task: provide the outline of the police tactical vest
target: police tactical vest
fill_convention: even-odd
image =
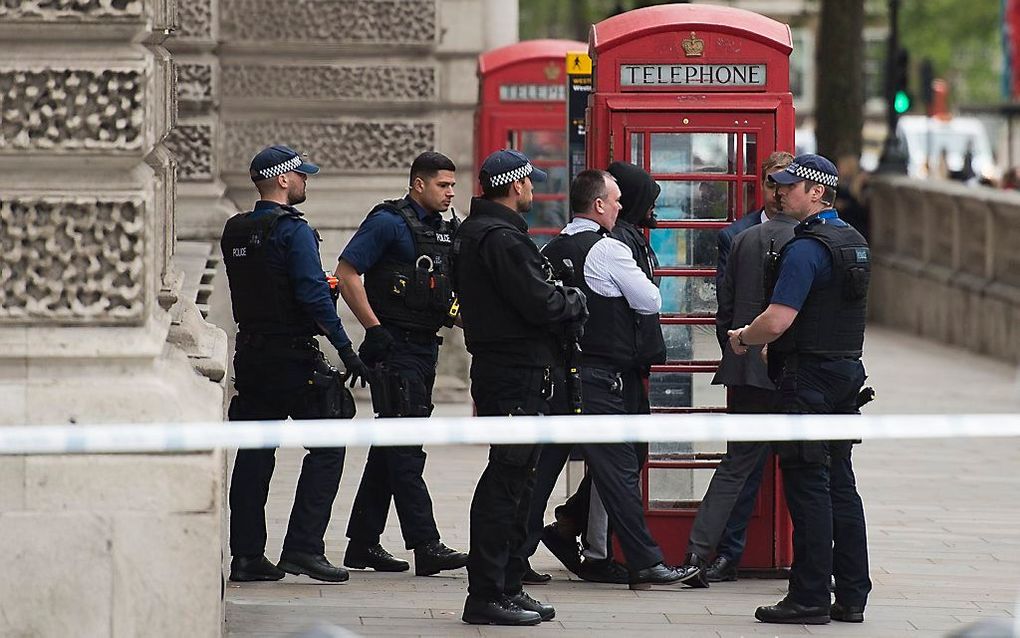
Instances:
[[[449,257],[452,249],[452,238],[459,224],[456,218],[441,221],[438,228],[433,228],[419,219],[411,203],[406,199],[384,201],[370,211],[369,216],[381,210],[393,211],[401,216],[410,229],[415,253],[415,262],[407,263],[395,258],[391,250],[365,274],[365,285],[370,305],[381,322],[408,330],[436,333],[443,325],[452,326],[455,315],[450,313],[456,299],[451,282]]]
[[[587,365],[600,365],[622,370],[633,367],[637,356],[638,320],[639,315],[631,308],[624,297],[606,297],[592,290],[585,280],[584,271],[587,256],[596,243],[603,240],[611,241],[604,230],[581,231],[572,235],[560,234],[550,241],[542,251],[552,265],[553,271],[565,284],[580,288],[586,296],[589,314],[580,343],[583,363]]]
[[[866,240],[849,224],[833,224],[820,217],[797,225],[794,238],[782,249],[784,254],[795,241],[819,240],[826,246],[832,259],[832,276],[827,284],[811,290],[791,329],[792,335],[777,342],[781,351],[830,357],[860,357],[862,352],[867,310],[867,297],[870,280],[870,250]]]
[[[460,303],[463,317],[465,342],[468,350],[474,356],[488,356],[515,365],[548,366],[554,364],[558,343],[548,327],[535,325],[499,295],[501,273],[490,273],[481,256],[483,241],[495,230],[506,230],[520,234],[527,234],[507,220],[484,211],[499,208],[510,210],[482,198],[476,198],[472,200],[470,217],[459,226],[454,240],[453,257],[454,284]]]
[[[230,288],[233,316],[242,334],[274,334],[313,335],[319,332],[312,320],[298,304],[288,275],[283,269],[270,267],[268,251],[273,241],[272,236],[278,222],[285,217],[307,223],[296,209],[281,206],[267,213],[256,216],[251,212],[236,214],[226,222],[221,240],[221,248]]]
[[[665,363],[667,358],[667,351],[660,321],[660,315],[658,313],[651,315],[637,315],[638,327],[638,339],[636,359],[634,365],[641,367]],[[637,264],[648,279],[659,286],[658,278],[654,276],[654,271],[659,265],[655,252],[651,249],[643,232],[637,227],[629,222],[618,219],[611,235],[625,244],[630,248]]]

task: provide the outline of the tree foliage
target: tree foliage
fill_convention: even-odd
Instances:
[[[949,81],[951,101],[956,104],[966,104],[998,102],[1001,96],[1000,81],[1003,63],[1001,48],[1001,9],[1000,0],[902,0],[900,11],[900,25],[901,43],[910,53],[913,64],[918,64],[926,57],[931,59],[936,76]],[[914,86],[915,104],[922,87]]]

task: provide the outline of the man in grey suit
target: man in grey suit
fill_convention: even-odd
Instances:
[[[766,254],[771,248],[777,252],[793,237],[796,220],[780,212],[774,184],[768,184],[763,178],[764,208],[750,213],[720,232],[720,252],[717,290],[718,308],[716,322],[722,353],[722,363],[712,382],[728,386],[729,412],[747,414],[776,412],[776,391],[761,356],[737,356],[728,346],[728,330],[745,325],[762,311],[765,305],[764,268]],[[769,447],[767,443],[745,442],[728,442],[726,455],[716,470],[700,507],[691,532],[687,552],[687,563],[705,565],[712,554],[716,554],[715,560],[706,569],[704,583],[737,580],[737,569],[745,544],[747,523],[754,505]],[[792,155],[776,151],[763,162],[762,177],[783,168],[792,161]],[[724,255],[722,236],[733,230],[739,231],[728,238]]]

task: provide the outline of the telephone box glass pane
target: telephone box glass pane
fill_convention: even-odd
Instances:
[[[640,167],[644,168],[644,143],[645,133],[631,133],[630,138],[630,162]]]
[[[735,150],[736,146],[736,133],[652,133],[650,137],[651,151],[651,173],[696,173],[735,174],[736,170]]]
[[[561,199],[554,200],[534,201],[530,211],[526,216],[526,220],[531,229],[542,228],[549,228],[560,229],[565,226],[567,217],[565,200]]]
[[[658,180],[662,191],[656,203],[657,218],[664,220],[686,220],[691,219],[726,220],[735,205],[735,195],[732,182],[726,181],[696,182]]]
[[[695,509],[704,498],[713,475],[715,467],[683,468],[665,468],[657,467],[648,469],[648,510],[672,510]],[[682,455],[689,458],[692,454],[704,452],[711,453],[720,453],[725,450],[725,443],[707,442],[694,443],[695,449],[690,443],[669,444],[677,447],[684,446],[691,450]]]
[[[743,138],[744,146],[744,175],[756,175],[758,168],[758,162],[756,134],[752,133],[746,133]]]
[[[715,278],[711,277],[662,277],[660,286],[663,314],[679,314],[687,316],[708,317],[714,316],[717,308]]]
[[[756,200],[757,182],[745,182],[743,185],[743,201],[746,209],[745,214],[757,213],[760,209],[756,208]]]
[[[561,162],[565,161],[567,153],[566,148],[566,135],[565,131],[518,130],[518,143],[516,148],[525,154],[531,161],[554,161]]]
[[[551,165],[539,164],[536,166],[548,174],[548,179],[544,182],[533,183],[533,190],[536,195],[546,194],[553,195],[559,195],[565,197],[568,192],[569,188],[567,167],[561,163],[560,165]]]
[[[688,361],[706,361],[717,360],[722,356],[714,325],[687,325],[665,324],[661,326],[667,350],[667,362]]]
[[[718,248],[717,243],[718,229],[671,229],[655,229],[651,231],[650,243],[658,258],[661,267],[670,268],[715,268],[718,257]]]
[[[692,407],[705,408],[726,406],[726,395],[725,386],[710,384],[715,373],[665,372],[654,372],[650,375],[649,386],[649,401],[652,408],[679,408]]]

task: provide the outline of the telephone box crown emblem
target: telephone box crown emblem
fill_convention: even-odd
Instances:
[[[703,55],[705,44],[704,40],[697,38],[696,33],[692,31],[689,38],[685,39],[681,42],[682,47],[687,57],[700,57]]]
[[[544,73],[547,79],[551,81],[558,79],[561,73],[561,66],[554,63],[549,63],[544,69]]]

